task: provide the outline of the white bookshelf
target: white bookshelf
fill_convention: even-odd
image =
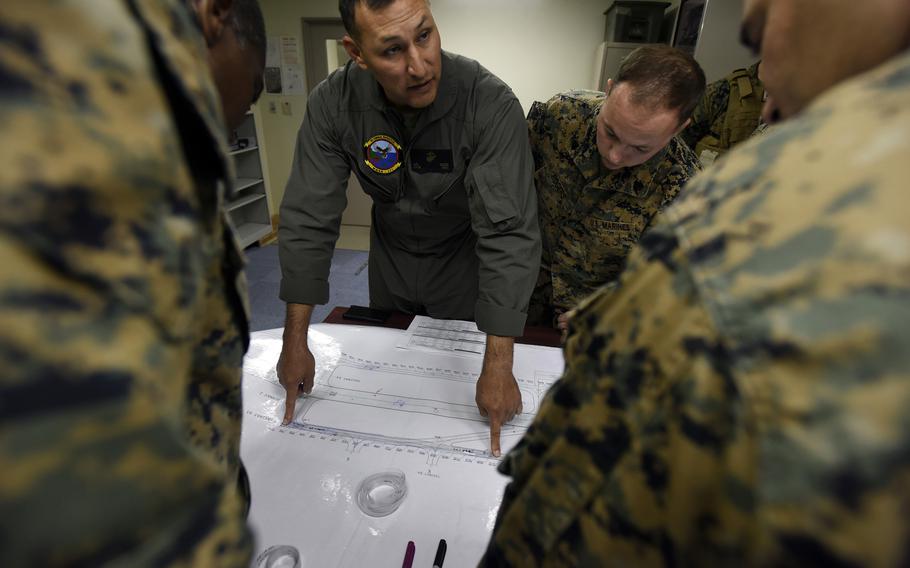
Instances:
[[[246,140],[246,146],[229,148],[229,154],[234,161],[236,176],[233,193],[228,199],[225,207],[236,229],[239,242],[244,249],[272,233],[272,208],[267,188],[267,181],[264,175],[265,168],[260,151],[259,141],[261,136],[261,129],[257,123],[257,115],[251,111],[246,114],[244,121],[235,131],[237,140]]]

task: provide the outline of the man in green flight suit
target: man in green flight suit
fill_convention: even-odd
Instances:
[[[910,3],[887,0],[746,0],[742,36],[762,57],[764,83],[785,121],[732,150],[722,162],[695,178],[637,245],[617,288],[588,298],[570,323],[565,374],[548,393],[527,435],[500,465],[511,477],[483,566],[904,566],[910,559],[910,427],[910,219],[907,215],[910,143]]]
[[[476,320],[479,329],[488,334],[482,370],[476,385],[476,402],[482,416],[489,416],[492,454],[499,455],[499,427],[522,410],[521,394],[512,372],[513,341],[523,333],[529,296],[539,267],[540,249],[531,157],[523,114],[518,100],[506,85],[474,61],[441,51],[439,35],[427,0],[342,0],[339,7],[348,33],[343,42],[352,60],[316,87],[310,95],[282,208],[279,236],[282,273],[281,296],[287,303],[287,316],[278,374],[287,391],[285,423],[292,421],[297,395],[312,388],[315,364],[306,339],[313,305],[328,301],[328,272],[345,200],[345,185],[352,170],[373,201],[369,269],[371,306],[440,318]]]
[[[707,166],[734,146],[750,137],[762,123],[761,118],[763,105],[766,99],[766,92],[759,76],[760,62],[757,62],[745,69],[737,69],[727,76],[708,85],[704,95],[693,113],[691,125],[682,132],[681,137],[693,150],[703,165]]]
[[[629,251],[660,210],[673,200],[698,167],[695,155],[676,135],[689,124],[689,116],[703,93],[706,81],[699,65],[685,52],[666,46],[647,46],[633,51],[624,61],[615,80],[609,79],[606,93],[578,90],[554,96],[546,104],[534,102],[528,118],[539,203],[538,208],[543,249],[540,271],[529,309],[529,318],[532,324],[565,327],[566,313],[587,295],[617,279]]]
[[[164,0],[104,2],[7,0],[0,7],[0,117],[10,142],[0,158],[0,422],[0,566],[249,566],[251,535],[246,526],[239,460],[241,362],[248,340],[242,260],[221,205],[233,178],[225,142],[225,127],[233,127],[261,90],[265,40],[262,16],[256,0]]]

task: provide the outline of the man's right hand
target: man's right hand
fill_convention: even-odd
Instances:
[[[308,346],[307,336],[309,324],[314,306],[310,305],[288,303],[282,348],[277,367],[277,374],[280,382],[286,391],[285,414],[281,425],[288,425],[293,419],[297,398],[302,394],[309,394],[313,388],[315,372],[315,359]]]
[[[315,371],[315,360],[306,343],[294,345],[284,342],[277,366],[277,372],[279,380],[286,392],[285,412],[282,425],[287,425],[293,418],[297,398],[302,394],[309,394],[313,387]]]

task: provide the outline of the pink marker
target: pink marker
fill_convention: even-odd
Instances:
[[[416,550],[415,545],[413,541],[409,541],[407,545],[406,552],[402,566],[402,568],[412,568],[412,565]]]

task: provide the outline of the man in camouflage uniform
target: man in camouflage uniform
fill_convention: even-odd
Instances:
[[[223,115],[209,69],[202,35],[185,2],[174,0],[93,4],[70,1],[7,0],[0,7],[0,115],[8,140],[0,164],[0,435],[0,566],[110,565],[247,566],[251,542],[237,489],[240,412],[240,366],[248,338],[241,256],[222,208],[232,175],[226,152]],[[235,12],[202,0],[199,22],[210,26],[205,36],[210,47],[234,32]],[[246,82],[220,94],[250,104],[264,63],[260,52],[252,69],[245,58],[233,58]],[[233,9],[240,11],[254,2],[237,0]]]
[[[737,144],[749,138],[760,125],[762,109],[765,98],[765,89],[759,77],[759,61],[745,69],[737,69],[725,77],[708,85],[704,95],[693,113],[691,125],[681,134],[681,138],[692,148],[704,166],[711,165],[716,158],[724,154]]]
[[[634,250],[617,289],[590,297],[570,322],[566,373],[550,392],[528,434],[502,464],[501,471],[512,476],[483,566],[742,566],[898,566],[910,563],[910,433],[906,410],[910,404],[910,225],[907,215],[910,143],[910,4],[893,2],[746,0],[744,38],[762,49],[765,82],[787,121],[733,150],[721,165],[695,179]],[[804,73],[809,64],[821,64],[810,77]],[[823,39],[829,36],[842,39],[836,46]],[[875,34],[874,45],[860,41]]]
[[[571,91],[533,105],[528,118],[539,203],[538,211],[543,245],[541,268],[529,310],[529,324],[554,325],[557,318],[599,287],[615,280],[621,270],[629,250],[649,225],[654,215],[672,200],[697,169],[697,160],[689,148],[676,136],[688,123],[689,116],[705,87],[704,74],[696,62],[684,52],[665,46],[641,47],[626,58],[614,82],[609,80],[607,92]]]

